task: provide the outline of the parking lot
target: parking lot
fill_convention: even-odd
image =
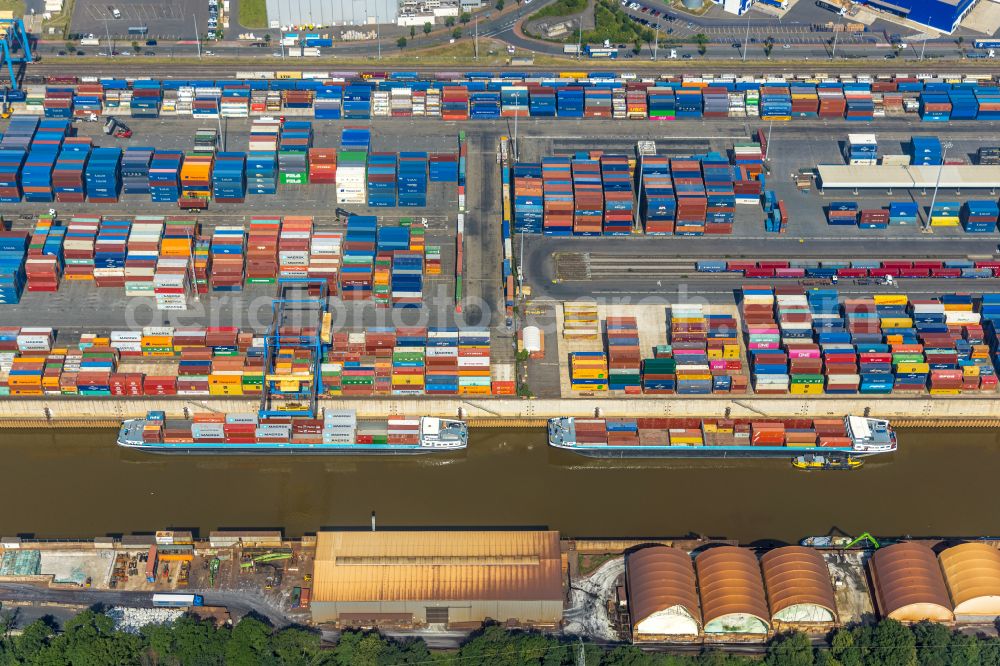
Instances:
[[[208,15],[208,0],[175,0],[171,2],[147,0],[77,0],[72,18],[70,32],[83,35],[92,34],[103,41],[107,36],[127,43],[136,40],[142,43],[146,38],[169,40],[192,40],[198,37],[205,38]],[[147,34],[130,33],[131,28],[147,27]],[[121,18],[115,18],[114,9],[119,11]]]

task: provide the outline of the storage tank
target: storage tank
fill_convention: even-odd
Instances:
[[[542,351],[541,342],[541,332],[539,328],[535,326],[528,326],[523,329],[523,346],[524,350],[531,354]]]

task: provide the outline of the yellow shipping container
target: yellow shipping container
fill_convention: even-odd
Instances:
[[[824,392],[822,384],[804,384],[792,383],[790,386],[790,393],[794,395],[822,395]]]
[[[237,395],[243,395],[242,385],[238,384],[233,385],[227,384],[209,384],[209,394],[212,395],[222,396]]]
[[[608,384],[589,384],[587,385],[572,385],[571,388],[574,391],[582,392],[593,391],[608,391]]]
[[[901,374],[914,373],[928,373],[930,369],[928,363],[900,363],[896,365],[896,372]]]
[[[973,311],[973,307],[971,303],[947,303],[943,305],[945,311],[960,312],[969,312]]]
[[[671,435],[669,439],[670,445],[675,446],[685,445],[698,446],[703,445],[703,440],[699,437],[675,436]]]
[[[393,386],[421,386],[424,384],[424,380],[423,376],[417,375],[395,375],[391,377]]]
[[[963,377],[976,377],[980,376],[981,372],[981,368],[978,366],[972,365],[974,366],[963,366]]]
[[[570,375],[574,379],[606,379],[608,374],[606,371],[592,370],[586,371],[575,371]]]
[[[913,328],[913,321],[911,318],[899,317],[888,317],[880,320],[882,328]]]
[[[931,227],[955,227],[959,226],[960,220],[958,216],[936,216],[931,218]]]
[[[582,371],[595,370],[607,370],[607,363],[598,361],[600,362],[587,363],[583,362],[572,362],[571,367],[574,371],[578,370]]]
[[[480,395],[488,395],[490,392],[490,386],[459,386],[459,394],[467,395],[471,394]]]
[[[482,376],[491,376],[491,370],[487,367],[482,368],[460,368],[458,372],[459,376],[473,377]]]
[[[242,375],[232,375],[210,374],[208,380],[210,385],[217,384],[215,385],[228,384],[238,384],[242,383]]]
[[[172,347],[172,336],[142,336],[140,343],[141,347],[151,347],[155,348]]]
[[[709,381],[712,379],[712,375],[709,373],[686,373],[679,370],[676,374],[677,379],[692,380]]]
[[[907,296],[903,294],[875,294],[873,297],[874,303],[884,305],[905,305],[909,302]]]
[[[930,389],[929,393],[932,395],[960,395],[961,392],[960,389]]]

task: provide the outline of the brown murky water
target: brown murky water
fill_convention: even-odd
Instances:
[[[568,536],[678,536],[693,533],[750,540],[769,538],[791,541],[836,527],[854,535],[866,530],[881,535],[996,535],[1000,529],[995,513],[1000,431],[901,431],[899,453],[868,461],[863,469],[851,472],[804,472],[793,470],[786,461],[598,461],[548,449],[543,430],[473,430],[469,451],[454,455],[395,458],[313,457],[160,456],[120,450],[114,445],[114,432],[106,430],[0,431],[3,448],[3,475],[0,484],[0,531],[1,535],[32,534],[42,537],[84,537],[172,528],[208,531],[221,528],[281,528],[293,536],[330,526],[366,526],[374,509],[379,526],[548,526]]]

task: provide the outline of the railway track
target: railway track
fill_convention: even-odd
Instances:
[[[640,74],[657,75],[665,73],[690,74],[791,74],[812,76],[817,73],[834,74],[845,73],[855,75],[862,71],[866,74],[942,74],[995,73],[992,61],[967,61],[925,62],[920,64],[867,61],[862,65],[856,62],[748,62],[714,61],[673,63],[631,62],[612,66],[597,62],[575,62],[546,66],[523,66],[508,68],[477,66],[462,66],[380,65],[376,62],[360,59],[352,64],[349,59],[330,60],[318,58],[293,66],[279,59],[259,58],[236,59],[216,58],[210,63],[184,61],[180,62],[162,58],[143,58],[141,62],[117,60],[113,61],[86,59],[69,61],[49,60],[27,65],[22,80],[27,83],[38,82],[49,76],[72,74],[83,76],[158,76],[168,78],[192,78],[198,76],[233,77],[236,71],[327,71],[348,72],[400,70],[434,74],[443,70],[461,72],[507,69],[526,72],[576,71],[632,71]]]
[[[698,278],[707,280],[740,278],[737,274],[726,272],[697,272],[697,258],[678,257],[670,255],[605,253],[597,252],[555,252],[552,256],[556,281],[562,282],[587,281],[669,280]],[[808,262],[813,265],[818,260],[776,255],[772,257],[757,257],[763,259],[773,258],[791,262]],[[971,259],[968,255],[945,256],[939,255],[934,259]],[[849,261],[859,257],[826,257],[824,261]],[[711,258],[725,261],[736,257],[716,256]]]

